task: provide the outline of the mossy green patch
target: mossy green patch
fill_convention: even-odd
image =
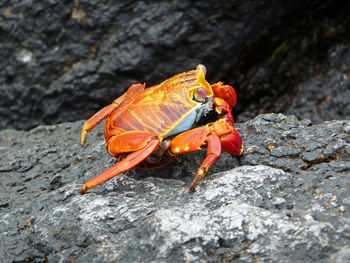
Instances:
[[[283,43],[276,48],[274,50],[268,60],[268,63],[271,63],[275,61],[276,57],[288,51],[289,47],[288,43],[286,42],[288,41],[284,41]]]

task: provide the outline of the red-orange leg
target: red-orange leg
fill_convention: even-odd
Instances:
[[[201,178],[204,177],[208,170],[215,162],[220,156],[221,154],[221,145],[219,137],[215,134],[214,135],[213,133],[208,135],[207,140],[207,155],[197,172],[197,173],[192,182],[189,189],[190,191],[194,191],[196,186]]]
[[[81,137],[80,142],[82,146],[83,146],[86,140],[87,134],[90,131],[98,124],[106,118],[111,111],[111,110],[115,108],[116,106],[115,104],[111,104],[103,108],[96,113],[86,121],[82,129],[81,133]]]
[[[80,191],[80,194],[85,194],[87,190],[88,190],[114,177],[119,174],[124,172],[134,167],[140,163],[148,157],[158,146],[160,142],[160,138],[156,137],[152,137],[148,142],[145,147],[137,151],[131,153],[125,158],[101,174],[84,184]]]
[[[192,182],[190,187],[190,191],[193,191],[201,178],[206,174],[208,170],[220,156],[222,148],[233,155],[239,155],[242,153],[243,149],[241,137],[231,124],[226,121],[226,117],[215,122],[207,124],[207,125],[190,130],[178,135],[171,140],[170,153],[174,155],[180,155],[200,150],[202,147],[207,146],[207,155],[197,172],[197,173]]]
[[[169,150],[171,143],[170,139],[165,139],[160,143],[158,147],[151,155],[146,158],[144,162],[140,163],[136,168],[141,169],[145,169],[149,170],[159,168],[167,165],[171,163],[175,160],[176,156],[171,154]]]
[[[207,146],[207,155],[197,172],[197,173],[192,182],[190,187],[190,191],[193,191],[201,178],[206,174],[208,170],[215,162],[219,158],[221,154],[221,143],[219,137],[215,133],[211,133],[210,128],[211,127],[205,126],[197,128],[185,132],[175,137],[171,142],[171,146],[170,148],[171,154],[180,155],[200,150],[202,147]]]
[[[130,86],[127,92],[122,95],[115,100],[114,99],[113,103],[103,108],[96,113],[86,121],[82,129],[81,134],[81,145],[85,145],[84,144],[86,140],[87,134],[90,131],[97,125],[107,117],[111,111],[119,105],[119,104],[128,99],[134,95],[144,90],[146,84],[142,84],[138,83]]]

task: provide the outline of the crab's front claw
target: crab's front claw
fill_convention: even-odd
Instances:
[[[211,86],[212,89],[214,93],[214,97],[216,98],[220,98],[224,100],[228,103],[230,110],[236,105],[237,101],[237,96],[235,91],[233,87],[229,85],[227,85],[222,82],[219,82],[212,85]]]
[[[200,150],[203,146],[207,146],[207,155],[197,172],[197,173],[193,180],[189,189],[192,192],[202,177],[206,174],[208,170],[215,162],[219,158],[221,154],[221,144],[218,135],[213,132],[211,132],[209,126],[202,126],[185,132],[175,137],[171,142],[170,150],[170,154],[177,156],[180,155]]]
[[[229,153],[236,156],[240,156],[243,152],[243,145],[241,137],[239,133],[239,132],[234,129],[231,133],[223,135],[220,138],[221,144],[224,150]]]
[[[196,176],[194,178],[190,187],[190,191],[193,191],[201,178],[206,174],[209,169],[221,155],[221,150],[222,148],[229,153],[238,156],[242,154],[243,150],[242,140],[238,132],[224,118],[215,122],[207,124],[208,125],[189,130],[180,134],[171,140],[170,150],[170,154],[176,156],[200,150],[203,147],[207,146],[207,155],[197,172]]]

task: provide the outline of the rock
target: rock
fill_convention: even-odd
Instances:
[[[281,4],[268,1],[196,1],[182,0],[169,2],[131,1],[120,1],[108,2],[96,0],[63,1],[51,0],[34,4],[30,1],[13,1],[0,6],[1,55],[0,60],[0,128],[30,129],[41,124],[53,124],[87,118],[123,93],[133,83],[146,82],[148,86],[156,84],[175,74],[192,69],[200,62],[208,66],[208,80],[212,83],[221,80],[235,86],[241,99],[236,111],[242,120],[249,120],[259,112],[276,111],[285,111],[295,93],[295,86],[309,78],[309,74],[324,65],[322,55],[339,42],[349,43],[349,3],[330,0],[320,2],[312,0],[285,1]],[[350,97],[345,97],[342,102],[348,101]]]
[[[147,172],[132,170],[90,190],[86,195],[82,196],[78,192],[83,183],[92,178],[116,162],[104,149],[102,126],[95,128],[88,136],[86,148],[80,148],[79,137],[82,121],[51,126],[40,126],[27,132],[7,129],[0,131],[0,234],[0,258],[6,262],[30,261],[35,262],[78,261],[101,262],[185,262],[229,262],[233,261],[248,262],[259,260],[277,262],[314,262],[345,261],[349,258],[350,214],[350,161],[350,121],[331,121],[313,125],[307,120],[299,121],[296,117],[279,114],[267,114],[237,125],[245,145],[245,154],[238,160],[224,153],[197,187],[195,194],[189,194],[188,188],[193,176],[205,154],[205,150],[180,157],[172,164],[160,169]]]
[[[329,52],[329,60],[330,68],[324,73],[317,74],[317,75],[300,84],[297,88],[297,92],[294,100],[287,113],[294,114],[301,119],[309,119],[315,122],[320,122],[324,120],[341,119],[350,119],[350,104],[348,103],[350,95],[350,46],[340,45]]]

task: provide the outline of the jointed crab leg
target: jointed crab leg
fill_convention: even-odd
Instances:
[[[115,108],[116,106],[115,104],[111,104],[107,106],[106,106],[100,110],[87,120],[84,125],[81,132],[81,142],[80,140],[81,145],[84,145],[86,140],[87,134],[90,131],[97,125],[106,118],[111,111],[111,110]]]
[[[170,152],[174,155],[180,155],[200,150],[202,147],[207,146],[207,155],[197,172],[196,176],[194,178],[190,187],[190,191],[194,191],[195,187],[201,178],[206,174],[208,170],[221,155],[221,144],[219,136],[215,132],[215,130],[212,130],[211,126],[216,126],[214,125],[207,125],[187,131],[175,137],[171,142]]]
[[[207,138],[207,155],[197,172],[197,173],[192,182],[189,189],[190,191],[194,191],[195,188],[201,178],[204,177],[208,170],[215,162],[220,156],[221,154],[221,145],[220,140],[218,136],[214,134],[210,134]]]
[[[127,92],[113,101],[113,103],[103,108],[96,113],[86,121],[82,129],[81,134],[81,145],[84,145],[85,141],[86,141],[87,133],[92,130],[95,126],[105,119],[109,114],[109,113],[123,102],[130,98],[134,95],[141,91],[145,89],[145,84],[143,84],[138,83],[130,86]]]
[[[128,155],[127,157],[116,164],[115,165],[96,177],[84,184],[80,191],[80,194],[85,194],[87,190],[88,190],[114,177],[115,176],[128,170],[135,166],[144,160],[158,147],[160,140],[158,137],[153,137],[148,143],[145,147]]]
[[[231,154],[238,155],[242,154],[242,142],[239,133],[235,130],[233,126],[226,122],[226,118],[231,115],[225,116],[225,117],[215,122],[207,124],[208,125],[189,130],[181,134],[180,134],[171,140],[170,153],[173,155],[180,155],[200,150],[202,147],[207,146],[207,155],[197,172],[197,173],[192,182],[189,190],[193,191],[201,178],[206,174],[208,170],[215,162],[219,158],[221,154],[222,147]]]

